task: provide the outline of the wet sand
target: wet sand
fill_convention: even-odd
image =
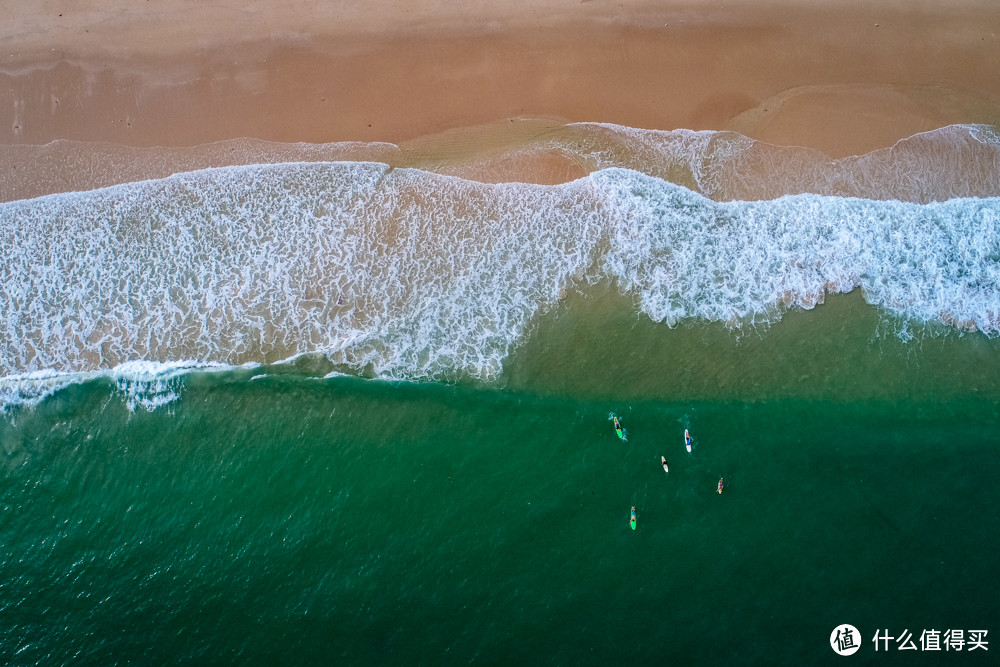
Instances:
[[[205,149],[206,144],[244,137],[278,143],[384,142],[401,147],[408,163],[438,166],[466,162],[479,151],[469,174],[487,180],[563,181],[580,176],[580,168],[558,155],[533,156],[527,161],[503,154],[540,130],[573,121],[606,122],[641,128],[733,130],[770,143],[814,147],[834,157],[866,153],[917,133],[956,123],[1000,124],[1000,4],[978,0],[937,3],[864,2],[603,2],[599,0],[525,0],[460,9],[432,0],[357,3],[304,0],[223,1],[194,9],[180,0],[148,3],[148,11],[118,0],[84,0],[72,8],[47,0],[26,8],[5,0],[0,9],[0,170],[9,175],[19,168],[31,172],[21,180],[38,181],[36,174],[82,168],[67,155],[90,153],[75,146],[37,147],[59,139],[112,144],[100,149],[123,155],[123,147],[201,148],[184,151],[181,165],[225,165],[228,146]],[[338,159],[384,159],[393,149],[381,144],[331,147]],[[146,163],[164,162],[165,151],[143,154]]]

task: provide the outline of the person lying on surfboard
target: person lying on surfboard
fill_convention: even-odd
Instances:
[[[665,457],[661,456],[661,463],[663,468],[665,472],[669,472],[668,467],[667,461],[666,461]]]
[[[684,434],[684,439],[686,448],[688,452],[692,452],[691,439],[688,429],[685,429]]]
[[[719,494],[721,494],[723,490],[723,486],[724,486],[722,477],[720,477],[717,490]]]
[[[620,424],[617,416],[615,416],[614,419],[614,427],[619,437],[622,437],[623,433],[623,430]]]

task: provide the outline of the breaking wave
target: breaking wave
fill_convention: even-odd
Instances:
[[[962,197],[923,203],[817,194],[796,194],[755,201],[714,200],[670,180],[622,167],[606,167],[563,185],[490,184],[376,163],[341,162],[258,165],[211,169],[81,193],[60,194],[0,204],[0,247],[10,250],[0,272],[0,393],[4,405],[32,402],[58,384],[93,373],[113,373],[131,405],[152,409],[177,397],[161,371],[183,359],[200,366],[269,363],[305,354],[322,355],[341,371],[396,378],[494,378],[537,314],[552,308],[567,289],[611,279],[651,319],[671,325],[693,317],[732,325],[775,320],[786,307],[811,308],[828,294],[861,288],[868,302],[914,322],[937,322],[995,337],[1000,328],[1000,198]],[[151,374],[129,372],[154,364]],[[704,191],[706,176],[694,176]]]

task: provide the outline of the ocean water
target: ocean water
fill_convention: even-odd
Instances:
[[[909,139],[886,151],[834,162],[810,151],[766,146],[729,133],[661,132],[586,123],[510,153],[561,150],[589,174],[565,184],[489,183],[378,162],[301,161],[235,165],[0,204],[0,435],[5,475],[0,494],[0,650],[11,664],[248,663],[698,663],[721,658],[754,665],[831,661],[830,633],[843,622],[860,628],[868,660],[935,662],[937,653],[891,650],[875,656],[874,632],[994,630],[996,625],[997,426],[1000,409],[1000,140],[992,127],[954,126]],[[611,415],[621,418],[628,438],[615,437]],[[987,661],[990,653],[976,650],[962,661]],[[691,454],[682,446],[685,428],[695,437]]]

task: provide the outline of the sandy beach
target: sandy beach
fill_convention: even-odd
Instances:
[[[996,641],[1000,382],[1000,0],[0,0],[0,652],[12,665],[307,664],[811,665],[857,647],[857,664],[923,663],[916,650],[992,654]]]
[[[283,143],[362,142],[332,151],[341,159],[387,159],[385,143],[399,145],[398,164],[437,165],[505,148],[566,122],[594,121],[648,129],[732,130],[770,143],[811,147],[835,157],[866,153],[914,134],[955,123],[1000,124],[1000,4],[976,0],[943,3],[877,2],[678,2],[575,0],[525,0],[455,8],[437,0],[359,3],[310,0],[222,1],[209,6],[178,0],[144,4],[97,0],[69,4],[48,0],[27,6],[6,0],[0,6],[0,148],[0,167],[11,181],[38,182],[40,174],[63,170],[80,147],[45,145],[56,140],[109,143],[104,149],[161,147],[188,151],[165,169],[226,164],[231,147],[204,148],[236,137]],[[577,177],[581,170],[554,154],[525,165],[509,159],[494,161],[492,178],[554,183]],[[137,164],[124,178],[134,178],[163,156],[119,157]],[[6,198],[39,193],[9,186]]]

